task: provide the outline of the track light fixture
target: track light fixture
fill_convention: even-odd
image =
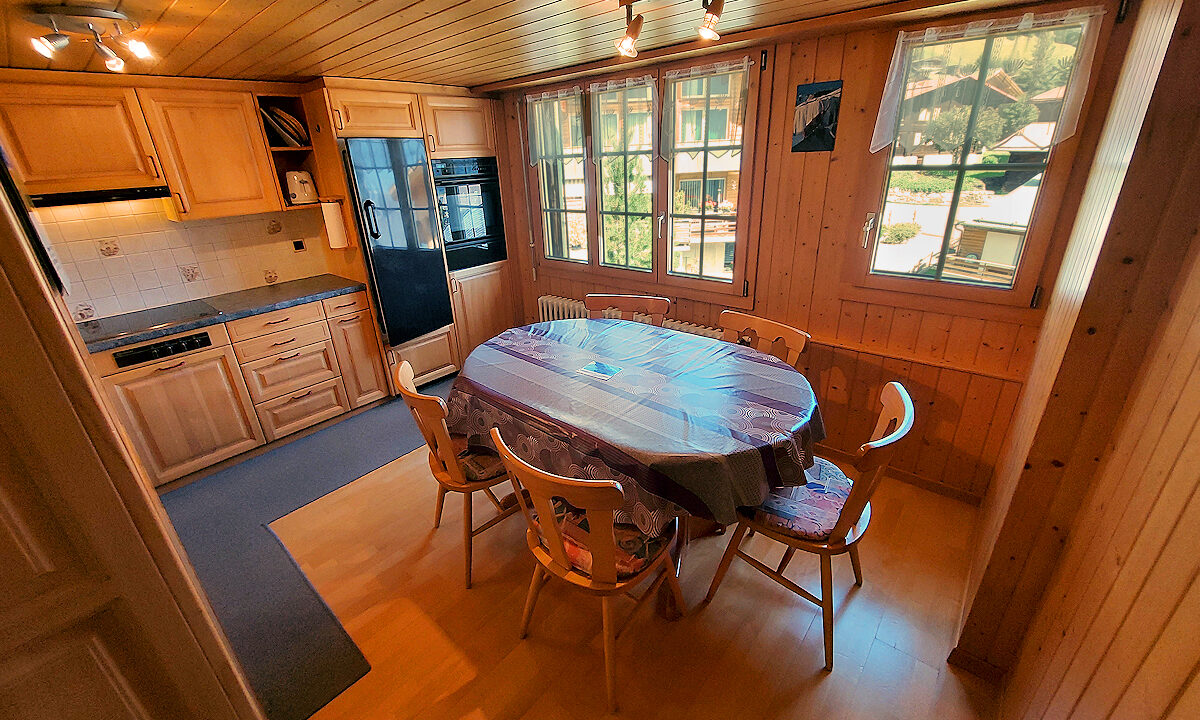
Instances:
[[[113,72],[122,72],[124,69],[124,60],[119,57],[113,50],[103,43],[103,39],[95,29],[92,29],[95,50],[105,61],[105,65],[107,69]]]
[[[724,0],[702,0],[705,13],[703,21],[697,30],[699,36],[706,40],[714,41],[720,39],[716,27],[720,19],[723,10]]]
[[[139,24],[120,11],[84,5],[38,5],[31,8],[30,21],[51,29],[51,33],[30,39],[34,50],[48,58],[53,58],[56,53],[69,47],[71,36],[82,36],[82,42],[92,42],[95,51],[105,62],[105,67],[112,72],[122,72],[125,68],[125,62],[114,49],[122,46],[135,57],[142,60],[149,60],[154,56],[145,41],[127,36],[139,28]]]
[[[57,25],[52,19],[51,24],[52,32],[42,36],[32,38],[31,42],[33,49],[46,58],[52,58],[56,52],[66,48],[69,44],[70,40],[68,36],[59,32]]]
[[[617,52],[624,57],[633,58],[637,57],[636,43],[642,27],[644,19],[641,14],[634,16],[633,11],[633,4],[635,0],[621,0],[621,4],[626,8],[627,26],[625,34],[616,44]]]

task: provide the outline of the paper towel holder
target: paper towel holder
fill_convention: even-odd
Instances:
[[[326,230],[327,239],[331,249],[345,249],[349,247],[349,236],[346,230],[345,220],[342,207],[345,202],[345,198],[334,196],[328,197],[318,197]],[[335,218],[330,217],[331,213],[337,213]],[[330,207],[332,204],[336,209]]]

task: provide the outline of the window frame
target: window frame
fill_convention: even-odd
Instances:
[[[543,160],[532,163],[525,161],[527,177],[529,183],[527,195],[529,204],[535,213],[532,224],[540,259],[564,263],[581,267],[589,266],[595,259],[591,240],[592,236],[592,216],[589,206],[590,199],[594,192],[589,180],[587,143],[590,137],[590,128],[586,103],[580,98],[581,113],[580,124],[583,135],[581,143],[585,202],[584,213],[587,230],[586,246],[588,251],[588,260],[545,256],[545,214],[547,210],[543,204],[540,170]],[[532,131],[532,127],[525,127],[524,139],[525,152],[529,152],[529,135]],[[565,83],[548,89],[552,91],[573,88],[577,83]],[[549,211],[565,215],[576,212],[552,207]],[[560,157],[573,157],[564,154]],[[527,120],[522,125],[529,125]]]
[[[690,299],[714,301],[733,307],[747,309],[753,307],[757,256],[758,232],[760,218],[752,213],[762,195],[761,178],[756,178],[755,171],[764,161],[764,149],[759,147],[757,130],[758,110],[771,100],[763,97],[761,77],[770,75],[773,59],[772,48],[754,48],[595,76],[531,88],[527,95],[581,87],[585,158],[585,206],[587,211],[588,263],[545,256],[538,166],[525,159],[527,188],[537,271],[580,282],[607,281],[615,288],[631,291],[653,291]],[[669,274],[670,249],[665,239],[670,191],[669,163],[661,151],[661,125],[666,86],[665,74],[672,70],[704,66],[719,62],[735,62],[749,56],[752,62],[748,74],[742,142],[741,187],[736,211],[737,221],[734,256],[734,276],[730,282]],[[653,258],[651,271],[602,264],[599,204],[600,166],[594,154],[592,102],[586,87],[595,82],[620,81],[648,76],[654,77],[656,100],[652,161],[653,213],[651,220]],[[523,153],[529,153],[526,113],[522,113]]]
[[[875,221],[868,235],[865,231],[852,246],[856,251],[844,266],[843,280],[864,291],[882,291],[908,294],[923,298],[958,300],[1005,307],[1030,308],[1052,260],[1051,248],[1065,246],[1066,238],[1054,242],[1054,233],[1065,198],[1064,193],[1072,174],[1083,125],[1093,99],[1093,91],[1089,88],[1080,111],[1079,132],[1052,147],[1046,159],[1038,195],[1031,213],[1021,254],[1019,258],[1012,287],[974,285],[927,278],[873,273],[871,265],[880,235],[882,214],[888,188],[895,143],[886,152],[880,151],[869,166],[871,178],[880,191],[853,209],[865,220],[867,213],[875,213]],[[1110,28],[1106,19],[1100,30],[1102,38],[1092,65],[1094,69],[1102,55],[1103,40]],[[904,32],[930,27],[930,22],[898,28]],[[1093,71],[1088,84],[1094,87],[1098,74]]]

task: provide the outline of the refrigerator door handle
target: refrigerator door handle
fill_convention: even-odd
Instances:
[[[382,233],[379,232],[377,220],[375,216],[375,203],[370,200],[363,202],[364,216],[368,233],[373,239],[379,239]]]

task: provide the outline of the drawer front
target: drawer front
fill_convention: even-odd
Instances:
[[[453,326],[450,331],[433,333],[395,348],[394,353],[402,360],[406,360],[412,365],[415,375],[415,380],[418,385],[448,374],[456,370],[455,353],[453,342]]]
[[[326,299],[322,301],[326,317],[331,318],[364,310],[368,308],[368,303],[365,290],[354,293]]]
[[[264,335],[282,330],[290,329],[324,319],[321,302],[314,302],[239,319],[226,323],[226,328],[232,341],[234,342]]]
[[[243,365],[242,370],[251,397],[255,403],[261,403],[324,381],[338,377],[340,373],[332,343],[327,340],[322,342],[300,348],[293,351],[265,358]]]
[[[235,353],[242,364],[247,363],[274,355],[284,354],[329,338],[328,325],[324,322],[315,322],[297,328],[281,331],[239,342],[234,345]]]
[[[350,409],[341,379],[335,378],[256,406],[258,416],[267,440],[271,441],[344,413]]]

